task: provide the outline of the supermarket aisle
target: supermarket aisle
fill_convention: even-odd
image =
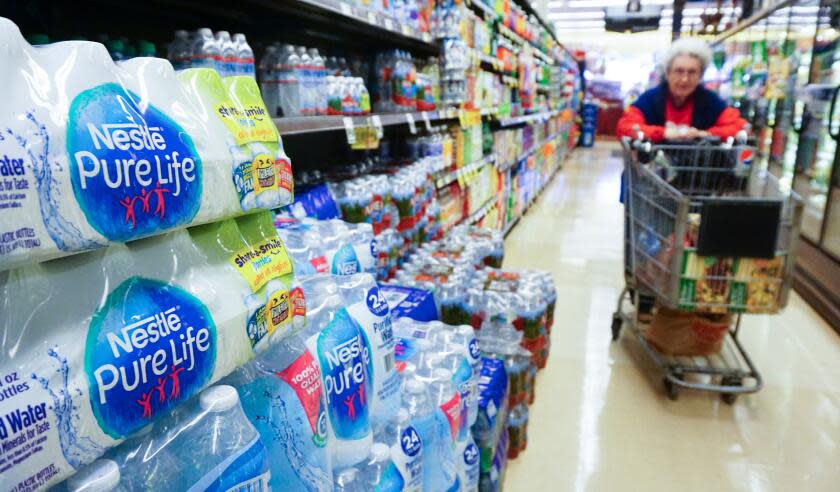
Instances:
[[[709,394],[682,392],[678,401],[669,401],[662,390],[661,377],[651,368],[626,330],[620,341],[611,344],[609,328],[615,301],[623,283],[621,250],[622,210],[617,200],[621,159],[612,153],[618,144],[601,144],[593,150],[579,150],[507,240],[505,266],[551,269],[559,294],[549,365],[538,377],[536,404],[531,408],[528,450],[509,465],[505,482],[506,492],[542,490],[563,491],[671,491],[748,490],[752,491],[837,490],[840,469],[840,338],[795,294],[782,315],[745,317],[743,341],[765,379],[765,388],[756,395],[743,397],[732,408]]]

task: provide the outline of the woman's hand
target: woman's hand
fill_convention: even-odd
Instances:
[[[667,124],[665,129],[664,138],[667,140],[689,140],[705,138],[709,136],[709,133],[703,130],[700,130],[693,127],[689,127],[682,125],[679,126],[671,124]]]

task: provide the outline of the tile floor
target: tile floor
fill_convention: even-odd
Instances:
[[[734,406],[725,405],[716,395],[685,391],[673,402],[665,396],[660,376],[627,329],[618,342],[610,342],[610,323],[615,301],[623,285],[621,240],[622,236],[622,209],[617,200],[622,161],[613,154],[618,144],[599,144],[594,150],[578,150],[506,241],[506,266],[548,269],[554,274],[559,297],[549,363],[538,377],[536,402],[531,408],[528,449],[508,466],[504,491],[840,491],[840,337],[796,294],[780,315],[745,317],[741,338],[765,380],[765,388],[751,396],[741,396]]]

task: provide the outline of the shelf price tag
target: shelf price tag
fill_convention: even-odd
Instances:
[[[352,16],[353,14],[351,5],[342,1],[340,3],[340,7],[342,14],[346,15],[347,16]]]
[[[367,19],[370,24],[377,24],[377,18],[374,12],[368,10],[367,15]]]
[[[406,36],[410,36],[411,34],[411,29],[406,24],[402,24],[401,27],[402,34]]]
[[[375,129],[376,133],[378,139],[381,139],[384,135],[384,131],[382,123],[379,115],[372,115],[370,118],[371,122],[371,126]]]
[[[352,145],[356,143],[356,138],[354,126],[353,121],[351,117],[343,117],[343,122],[345,130],[347,140],[348,144]]]
[[[385,29],[393,31],[394,29],[394,27],[392,19],[390,17],[386,17],[384,21]]]
[[[431,131],[432,129],[429,116],[427,112],[423,111],[422,113],[421,111],[421,116],[424,122],[425,127],[427,131]]]
[[[410,133],[412,134],[416,134],[417,130],[414,118],[412,114],[410,113],[405,113],[407,123],[408,123]]]

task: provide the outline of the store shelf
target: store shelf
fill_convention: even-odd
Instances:
[[[436,47],[430,34],[417,31],[386,14],[356,6],[350,3],[338,0],[296,0],[291,3],[298,3],[312,9],[320,9],[366,25],[370,28],[376,29],[407,38]]]
[[[796,2],[793,0],[781,0],[763,8],[747,19],[740,22],[735,26],[719,34],[710,40],[709,43],[711,46],[715,46],[730,37],[768,17],[776,11]]]
[[[486,202],[477,210],[472,214],[465,218],[462,222],[469,225],[473,225],[483,218],[493,207],[497,205],[499,199],[497,196],[493,196]]]
[[[532,145],[528,150],[524,151],[512,162],[506,163],[502,165],[497,165],[497,170],[502,173],[506,172],[512,168],[520,162],[527,158],[539,148],[545,144],[555,139],[560,135],[557,133],[547,137],[537,143]]]
[[[483,158],[454,171],[452,171],[436,179],[435,182],[437,189],[442,189],[458,180],[459,177],[468,175],[479,170],[483,167],[492,163],[495,162],[496,155],[491,153]]]
[[[517,216],[507,224],[503,230],[503,237],[507,237],[512,230],[517,225],[521,218],[521,216]]]
[[[281,136],[333,131],[345,130],[344,116],[305,116],[300,117],[275,118],[274,122]],[[377,113],[369,115],[351,117],[354,127],[367,126],[373,126],[372,117],[377,115],[383,127],[409,124],[409,115],[417,127],[424,124],[424,112],[431,123],[454,119],[458,117],[458,110],[453,107],[441,110],[422,112],[400,113]]]
[[[560,113],[559,111],[553,110],[551,111],[546,111],[522,116],[503,118],[498,120],[500,126],[502,127],[517,126],[515,125],[525,124],[537,121],[544,121]]]
[[[485,19],[490,20],[495,20],[497,17],[497,15],[493,8],[486,4],[480,0],[467,0],[467,5],[473,8],[477,12],[483,15]]]

